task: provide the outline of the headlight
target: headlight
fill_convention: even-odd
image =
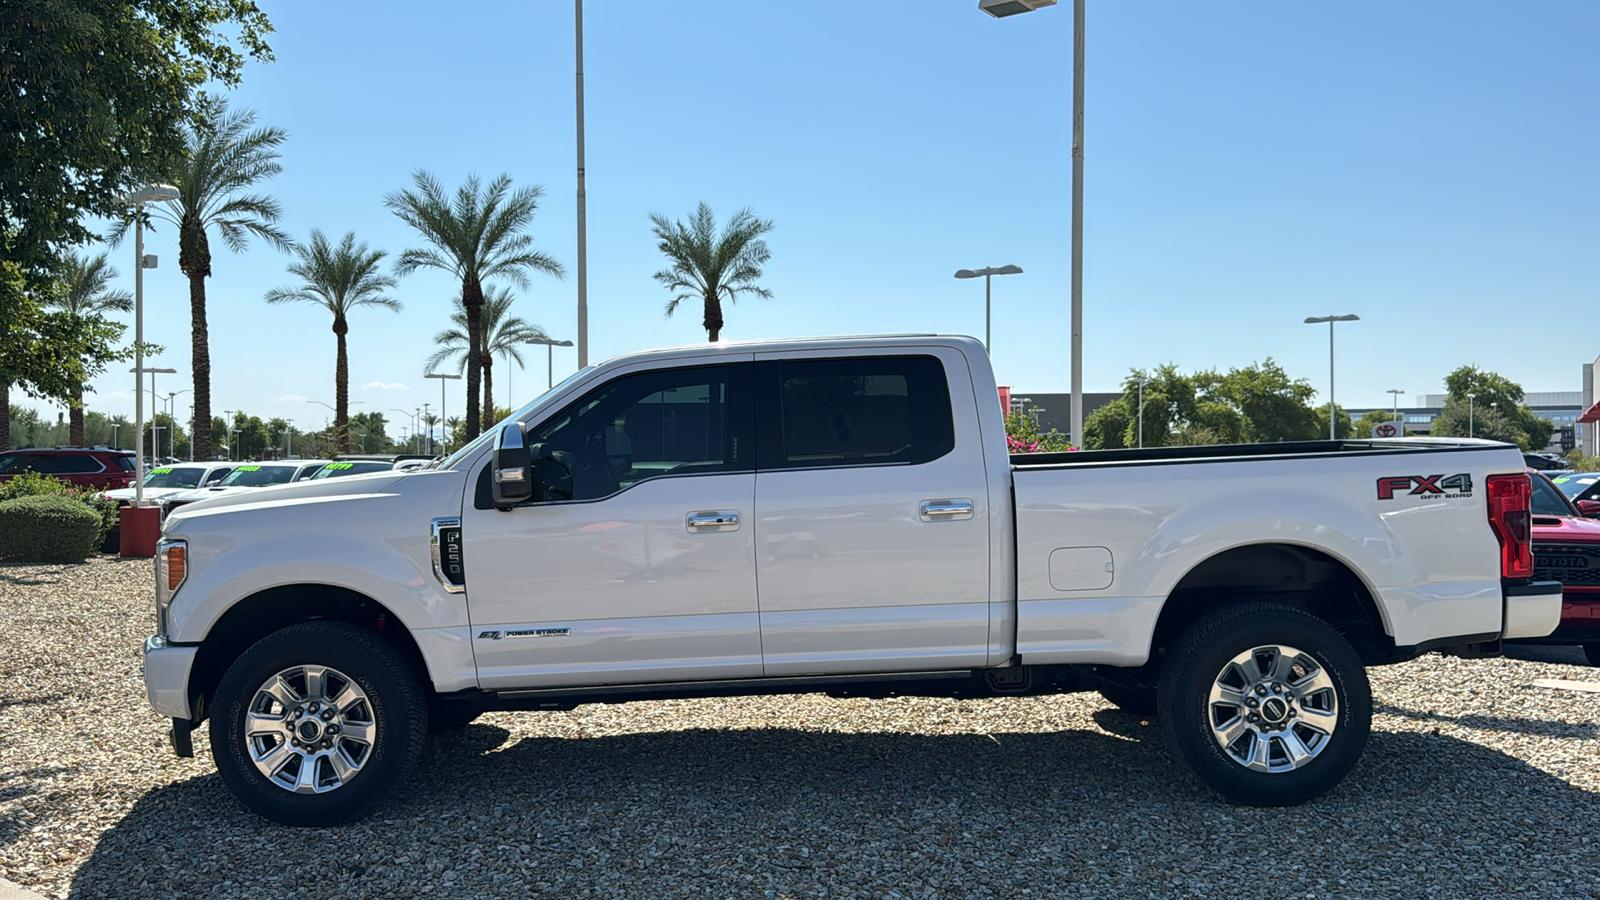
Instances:
[[[185,580],[187,572],[186,541],[162,539],[158,544],[155,558],[156,572],[157,635],[167,637],[167,620],[168,610],[172,597]]]

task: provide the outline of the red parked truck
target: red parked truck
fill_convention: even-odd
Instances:
[[[1521,641],[1529,643],[1582,645],[1591,665],[1600,666],[1600,520],[1588,518],[1542,473],[1530,470],[1532,485],[1532,542],[1534,557],[1534,579],[1542,581],[1559,581],[1564,585],[1560,626],[1549,636]]]

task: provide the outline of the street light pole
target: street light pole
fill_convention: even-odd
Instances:
[[[956,272],[954,277],[958,279],[967,279],[981,277],[985,278],[985,350],[992,355],[991,330],[992,311],[991,296],[991,283],[993,275],[1001,275],[1022,274],[1023,270],[1014,264],[998,267],[988,267],[975,270],[961,269]]]
[[[1474,437],[1474,403],[1476,394],[1473,392],[1468,392],[1466,395],[1469,401],[1469,438]]]
[[[136,468],[134,505],[139,508],[144,506],[143,489],[144,475],[142,398],[139,375],[143,370],[142,285],[144,267],[154,268],[156,264],[155,256],[147,258],[143,252],[142,225],[142,207],[145,203],[178,199],[180,195],[178,189],[170,185],[152,184],[121,196],[118,201],[134,207],[136,264],[135,269],[136,288],[135,293],[135,395],[136,403],[135,440]]]
[[[1138,447],[1143,450],[1144,444],[1144,433],[1143,424],[1144,410],[1143,391],[1146,384],[1149,383],[1149,379],[1140,377],[1137,382],[1138,384]]]
[[[1334,380],[1334,327],[1336,322],[1358,321],[1360,316],[1353,314],[1347,314],[1337,316],[1309,317],[1304,320],[1304,324],[1315,324],[1328,323],[1330,331],[1330,360],[1329,439],[1336,440],[1336,413]]]
[[[1386,392],[1390,393],[1393,397],[1393,402],[1392,421],[1399,422],[1398,409],[1398,397],[1406,392],[1400,389],[1388,389]]]
[[[588,351],[588,337],[586,275],[586,196],[583,55],[583,0],[575,0],[576,86],[577,223],[577,321],[578,365],[580,369],[587,365]]]
[[[441,453],[447,451],[448,424],[446,411],[446,380],[458,380],[463,376],[440,373],[425,373],[425,378],[439,379],[441,387]],[[510,379],[510,368],[508,364],[508,390]]]
[[[547,347],[547,390],[553,387],[553,348],[557,346],[564,347],[573,347],[573,342],[569,340],[557,341],[546,337],[526,340],[526,344],[535,345],[543,345]],[[584,365],[580,361],[580,368]]]

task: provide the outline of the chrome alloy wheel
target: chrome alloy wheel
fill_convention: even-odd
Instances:
[[[1304,766],[1326,749],[1338,724],[1338,701],[1333,680],[1315,658],[1291,646],[1267,645],[1242,652],[1226,663],[1213,682],[1208,697],[1207,720],[1214,738],[1228,756],[1248,770],[1271,773],[1289,772]]]
[[[245,735],[251,760],[260,773],[283,790],[304,794],[319,794],[338,789],[355,777],[370,758],[377,730],[368,696],[352,679],[337,670],[323,666],[307,665],[286,669],[271,677],[255,691],[245,722]]]

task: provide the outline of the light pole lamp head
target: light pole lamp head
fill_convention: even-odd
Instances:
[[[996,18],[1003,18],[1056,5],[1057,0],[979,0],[979,10]]]
[[[128,205],[135,206],[150,202],[172,201],[180,198],[180,190],[174,186],[166,184],[151,184],[118,196],[119,201]]]

